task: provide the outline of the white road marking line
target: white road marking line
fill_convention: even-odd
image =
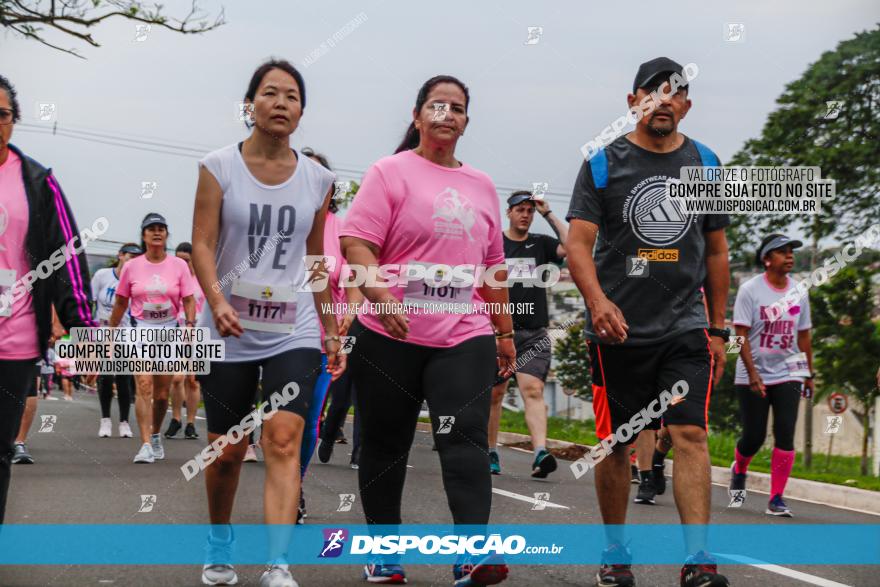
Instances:
[[[508,497],[536,505],[540,503],[544,505],[545,508],[550,508],[571,509],[567,506],[557,504],[547,501],[541,500],[500,489],[493,487],[492,492],[503,496]]]
[[[766,563],[759,560],[737,555],[718,553],[713,553],[715,556],[748,565],[804,582],[821,587],[851,587],[851,586],[805,573],[778,565]]]

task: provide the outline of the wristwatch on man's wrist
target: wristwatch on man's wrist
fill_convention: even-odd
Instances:
[[[726,342],[728,341],[731,335],[731,331],[726,328],[722,329],[709,327],[708,330],[708,335],[722,338]]]

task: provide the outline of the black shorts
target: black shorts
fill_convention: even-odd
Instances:
[[[707,330],[700,329],[687,332],[662,343],[640,346],[607,345],[588,342],[591,364],[593,399],[597,437],[601,440],[613,434],[623,424],[630,423],[644,409],[648,408],[645,429],[660,429],[661,419],[665,425],[694,425],[707,428],[713,366]],[[666,391],[678,396],[682,387],[673,385],[682,380],[687,383],[687,392],[683,399],[673,405],[667,401],[666,411],[659,415],[661,392]],[[636,435],[625,442],[618,436],[620,444],[630,444]]]
[[[292,349],[266,359],[238,362],[211,362],[210,374],[197,376],[201,389],[205,409],[208,432],[218,434],[226,434],[233,426],[241,423],[256,403],[258,384],[262,383],[262,401],[268,401],[272,394],[279,392],[289,383],[297,383],[299,391],[295,398],[278,408],[296,414],[307,420],[316,382],[321,370],[321,352],[317,349]]]
[[[550,369],[552,356],[551,351],[551,342],[546,328],[516,330],[514,334],[514,344],[517,356],[516,365],[516,372],[529,374],[545,382]],[[494,385],[498,385],[505,382],[508,378],[496,377]]]

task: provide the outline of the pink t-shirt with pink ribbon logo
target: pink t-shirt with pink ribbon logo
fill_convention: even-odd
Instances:
[[[193,279],[187,263],[176,256],[167,255],[161,263],[153,263],[147,260],[146,255],[141,255],[124,264],[115,295],[128,297],[130,301],[130,313],[140,324],[147,325],[153,324],[162,325],[176,322],[176,318],[182,307],[182,299],[194,294]]]
[[[13,285],[31,270],[26,256],[25,241],[29,224],[29,208],[22,176],[21,159],[12,150],[8,150],[8,157],[0,168],[0,296],[7,295],[11,296]],[[30,291],[13,302],[11,308],[0,302],[0,360],[18,360],[36,358],[40,355],[37,333],[37,327],[31,292]]]
[[[488,175],[466,164],[456,168],[441,167],[409,150],[380,160],[369,168],[339,235],[361,238],[380,246],[379,265],[421,264],[430,269],[430,265],[467,266],[491,266],[504,263],[500,207],[494,184]],[[488,314],[481,312],[452,312],[431,310],[445,304],[473,304],[476,309],[482,302],[477,287],[431,287],[426,283],[411,279],[407,286],[397,285],[388,289],[400,301],[426,304],[408,311],[410,331],[406,342],[431,347],[452,347],[474,337],[493,333]],[[389,337],[378,317],[363,312],[358,318],[366,327]],[[430,283],[440,282],[433,276]]]

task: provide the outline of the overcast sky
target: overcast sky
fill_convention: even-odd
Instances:
[[[310,146],[327,154],[343,179],[355,178],[374,161],[392,152],[406,129],[419,85],[435,74],[453,74],[465,82],[471,91],[470,123],[456,156],[491,175],[501,195],[538,181],[550,182],[552,208],[562,217],[581,161],[580,147],[621,115],[638,64],[659,55],[697,64],[700,73],[690,86],[693,108],[680,128],[727,159],[748,139],[758,135],[779,94],[825,51],[880,21],[880,5],[874,0],[776,0],[740,0],[734,4],[684,0],[661,3],[496,0],[427,2],[405,0],[325,1],[201,2],[206,12],[216,14],[224,5],[227,25],[203,35],[180,35],[154,26],[142,42],[135,41],[135,23],[122,20],[105,21],[92,32],[102,46],[96,49],[50,33],[52,42],[78,49],[88,59],[79,59],[12,35],[0,33],[0,72],[16,85],[24,116],[11,141],[57,173],[81,227],[104,215],[111,223],[105,238],[136,241],[140,219],[148,210],[164,213],[171,223],[172,243],[189,239],[198,158],[142,151],[31,131],[24,126],[52,127],[35,119],[37,103],[55,103],[58,128],[128,136],[211,151],[247,136],[235,110],[254,68],[268,56],[284,57],[299,67],[306,79],[307,107],[292,144]],[[303,64],[333,34],[358,16],[361,23],[310,64]],[[742,42],[725,41],[727,23],[744,24]],[[158,187],[153,199],[141,199],[141,183],[156,180]],[[544,28],[538,44],[525,45],[530,25]],[[165,2],[168,15],[183,15],[189,3]],[[534,229],[549,232],[540,218]]]

